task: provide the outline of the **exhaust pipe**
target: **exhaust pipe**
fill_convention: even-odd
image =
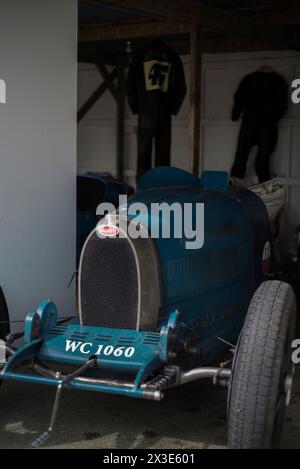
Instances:
[[[196,368],[182,373],[178,368],[178,374],[175,382],[165,386],[164,390],[169,388],[176,387],[182,384],[186,384],[201,379],[213,379],[214,385],[223,380],[228,382],[231,376],[231,369],[212,367],[210,368]],[[122,387],[130,389],[134,389],[134,382],[124,381],[113,379],[106,379],[92,378],[84,376],[79,376],[74,379],[78,382],[103,385],[107,385],[115,387]],[[163,399],[162,387],[157,383],[151,386],[148,382],[140,386],[143,390],[143,398],[158,401]],[[46,368],[39,363],[35,362],[32,367],[38,373],[45,376],[56,378],[57,374],[52,370]],[[64,378],[63,374],[60,378]]]
[[[229,380],[231,376],[231,369],[221,368],[215,368],[196,368],[189,371],[185,372],[180,375],[180,384],[184,384],[200,379],[216,379],[214,378],[220,379]]]

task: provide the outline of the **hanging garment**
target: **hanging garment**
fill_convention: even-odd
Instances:
[[[144,172],[151,168],[152,148],[153,138],[155,141],[155,166],[168,166],[170,162],[171,138],[171,114],[176,115],[179,111],[186,94],[186,86],[183,65],[179,56],[170,48],[159,39],[155,39],[136,54],[132,61],[128,74],[126,88],[130,107],[133,113],[139,115],[138,132],[138,162],[137,177],[141,176]]]
[[[155,119],[151,119],[144,113],[139,114],[138,123],[138,154],[137,177],[137,181],[146,172],[150,170],[152,166],[152,143],[154,138],[155,144],[155,159],[154,163],[155,167],[160,166],[169,166],[171,157],[171,117],[170,113],[162,113]]]
[[[235,159],[231,172],[232,177],[244,178],[246,173],[247,163],[250,151],[254,145],[258,145],[258,151],[255,163],[255,169],[258,176],[259,182],[264,182],[271,178],[270,167],[270,157],[276,148],[278,139],[278,123],[283,116],[288,106],[288,86],[284,79],[277,73],[273,71],[267,72],[259,70],[246,76],[241,82],[235,95],[232,113],[232,120],[237,121],[243,112],[243,118],[239,135]]]

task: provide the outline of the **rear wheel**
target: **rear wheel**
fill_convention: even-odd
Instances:
[[[0,340],[4,340],[6,336],[10,333],[9,314],[6,300],[2,289],[0,286]]]
[[[5,296],[1,287],[0,288],[0,340],[5,340],[6,336],[10,333],[9,314]],[[0,387],[2,383],[2,380],[0,380]],[[1,352],[0,354],[0,359],[1,357]],[[0,364],[1,366],[1,361]]]
[[[290,399],[294,367],[291,360],[292,351],[291,346],[295,331],[296,315],[296,303],[294,291],[291,286],[283,282],[275,281],[266,281],[258,288],[251,301],[236,353],[229,395],[229,415],[228,444],[229,448],[236,449],[274,448],[279,447],[284,419],[285,410]]]

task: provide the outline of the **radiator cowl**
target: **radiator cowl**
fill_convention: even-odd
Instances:
[[[79,309],[81,324],[92,326],[133,330],[156,331],[158,325],[159,313],[161,309],[161,281],[159,260],[155,246],[151,238],[146,238],[131,239],[129,235],[122,237],[101,237],[96,228],[89,236],[82,251],[79,269]]]

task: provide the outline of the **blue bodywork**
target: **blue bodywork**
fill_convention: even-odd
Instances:
[[[166,306],[166,317],[174,310],[180,311],[181,320],[196,333],[195,346],[200,345],[204,362],[217,354],[222,348],[222,343],[216,340],[217,335],[234,344],[242,327],[250,300],[254,292],[265,277],[262,267],[264,247],[271,237],[266,208],[261,200],[252,192],[246,189],[229,186],[227,174],[222,172],[204,172],[201,180],[178,170],[174,171],[174,178],[177,184],[170,187],[172,174],[167,168],[159,168],[146,174],[139,183],[140,192],[130,199],[130,205],[140,201],[147,205],[157,202],[178,203],[182,206],[193,201],[194,215],[196,203],[204,203],[204,246],[198,250],[186,249],[185,238],[176,239],[173,235],[168,239],[154,239],[159,255],[162,271],[162,301]],[[143,224],[150,226],[157,224],[161,228],[163,218],[147,219],[140,215]],[[214,179],[216,188],[212,189]],[[186,183],[190,176],[190,185]],[[167,187],[162,187],[165,180]]]
[[[192,214],[195,219],[197,203],[204,203],[204,245],[197,249],[186,249],[186,237],[176,238],[172,229],[168,240],[160,236],[153,240],[159,261],[160,271],[160,292],[161,306],[156,327],[151,330],[129,330],[98,327],[83,325],[74,320],[65,324],[58,324],[56,306],[50,301],[43,302],[36,312],[30,314],[26,317],[24,344],[7,362],[0,375],[1,380],[17,380],[57,386],[61,375],[41,376],[20,371],[22,365],[35,362],[42,364],[45,369],[65,373],[81,366],[91,357],[98,358],[96,367],[85,372],[82,379],[71,379],[65,387],[126,395],[133,397],[150,398],[147,385],[167,366],[188,367],[189,358],[196,360],[197,366],[205,366],[224,349],[224,341],[235,344],[242,327],[249,303],[255,290],[265,278],[263,267],[263,255],[265,246],[270,240],[270,230],[266,209],[262,201],[249,190],[229,186],[227,173],[205,172],[201,179],[174,168],[158,168],[146,174],[140,181],[136,195],[131,198],[127,209],[134,208],[134,204],[142,203],[147,205],[165,202],[169,204],[192,204]],[[161,216],[139,214],[130,216],[150,230],[154,227],[162,229],[163,221]]]

